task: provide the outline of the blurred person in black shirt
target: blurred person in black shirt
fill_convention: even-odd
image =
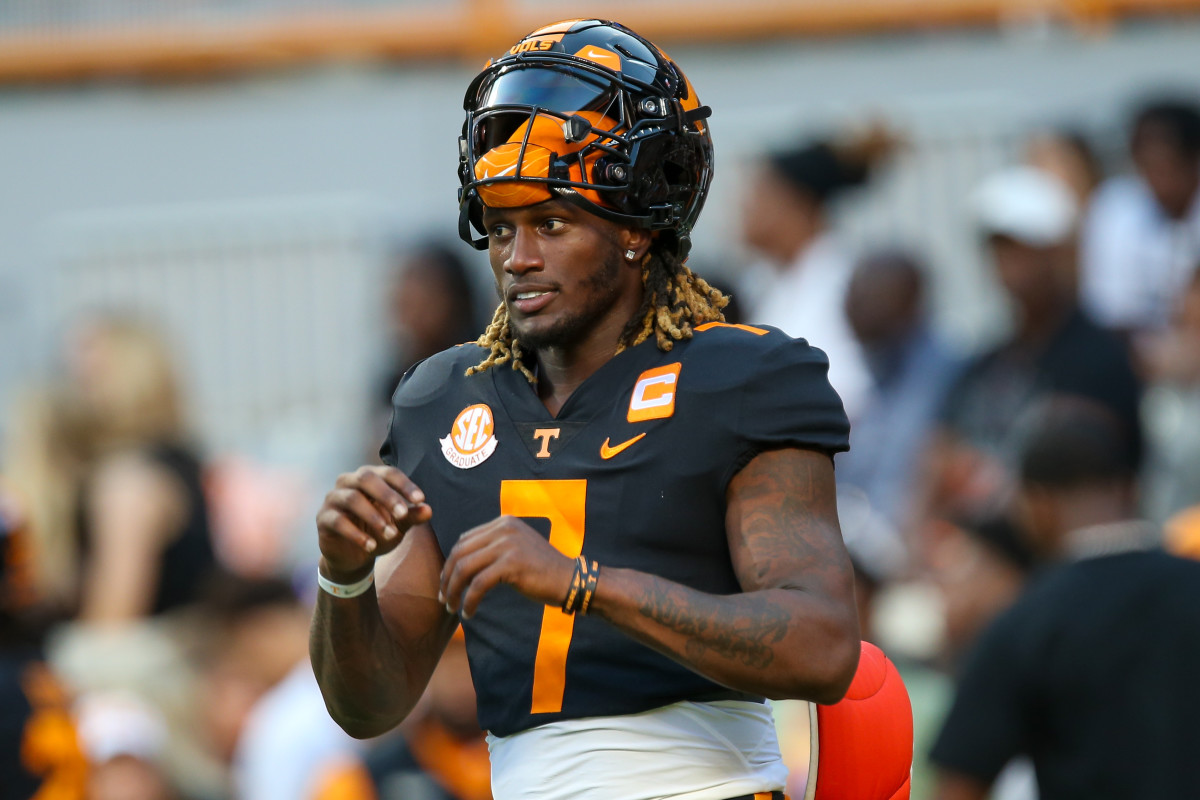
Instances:
[[[1200,564],[1164,553],[1158,528],[1136,518],[1135,468],[1122,426],[1106,408],[1074,398],[1052,398],[1039,407],[1027,432],[1021,455],[1019,508],[1033,548],[1054,565],[1034,579],[1015,604],[988,627],[966,661],[952,709],[930,757],[942,769],[938,800],[981,800],[1002,766],[1018,753],[1032,758],[1041,798],[1142,799],[1200,797],[1200,762],[1194,757],[1195,727],[1200,714]]]
[[[47,601],[59,604],[65,617],[92,623],[127,623],[178,609],[196,600],[201,582],[216,566],[202,478],[203,468],[189,437],[183,390],[175,361],[159,330],[141,320],[118,314],[96,314],[80,320],[71,329],[64,353],[65,371],[57,385],[29,399],[13,426],[17,433],[9,464],[14,486],[29,503],[31,532],[38,557],[34,572]]]

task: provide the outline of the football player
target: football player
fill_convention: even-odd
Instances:
[[[691,232],[711,182],[713,154],[706,108],[676,64],[650,42],[617,23],[575,19],[535,30],[483,70],[467,89],[459,168],[462,236],[488,253],[502,303],[479,341],[441,352],[408,370],[396,391],[382,467],[365,467],[340,477],[318,514],[321,591],[310,640],[314,666],[332,716],[353,736],[373,737],[397,725],[417,702],[452,632],[462,620],[482,727],[488,731],[496,798],[687,798],[697,800],[781,796],[786,779],[766,698],[799,698],[834,704],[848,690],[860,653],[851,568],[838,528],[832,455],[847,448],[848,424],[823,353],[774,329],[722,323],[723,296],[685,266]]]

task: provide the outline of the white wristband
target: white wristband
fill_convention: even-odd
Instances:
[[[327,579],[318,569],[317,578],[318,586],[327,593],[338,598],[352,598],[363,594],[370,589],[374,581],[373,571],[364,578],[352,584],[340,584]]]

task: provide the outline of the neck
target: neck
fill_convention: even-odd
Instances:
[[[574,391],[589,377],[614,355],[616,348],[614,344],[608,348],[588,347],[585,352],[575,349],[551,347],[537,352],[538,373],[537,390],[539,397],[550,413],[556,415]]]
[[[621,317],[613,317],[598,325],[583,340],[567,345],[551,345],[535,351],[538,371],[537,394],[551,414],[557,415],[571,394],[589,377],[616,355],[626,323],[615,324]]]
[[[1061,557],[1073,531],[1129,520],[1133,517],[1134,513],[1129,491],[1125,487],[1115,485],[1098,488],[1083,488],[1070,491],[1068,496],[1060,503],[1060,522],[1056,538],[1055,555]]]
[[[1069,303],[1046,299],[1046,304],[1036,309],[1026,308],[1016,334],[1017,341],[1026,344],[1039,344],[1049,339],[1061,328],[1073,308]]]

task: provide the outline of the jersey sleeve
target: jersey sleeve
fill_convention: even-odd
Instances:
[[[771,333],[763,345],[746,359],[749,372],[741,388],[737,422],[737,431],[745,461],[762,451],[790,447],[820,451],[832,455],[849,449],[849,423],[840,398],[828,380],[829,363],[825,353],[800,339],[792,339],[783,334]]]
[[[387,432],[379,451],[380,460],[386,465],[395,467],[410,475],[415,466],[413,459],[416,454],[415,450],[404,446],[405,438],[404,434],[407,424],[411,422],[412,412],[403,401],[407,393],[406,386],[413,374],[420,366],[420,362],[408,370],[401,378],[392,398],[392,413]]]
[[[793,339],[777,329],[728,325],[705,334],[707,382],[715,391],[707,400],[710,418],[721,423],[732,440],[732,459],[724,473],[723,486],[759,453],[773,449],[794,448],[819,451],[831,455],[849,449],[849,423],[841,399],[828,380],[829,361],[825,354],[802,339]]]
[[[453,391],[454,377],[462,374],[464,362],[468,361],[471,354],[462,352],[456,348],[415,363],[402,377],[392,397],[392,415],[387,434],[380,448],[379,455],[384,464],[398,468],[420,485],[422,463],[426,461],[429,453],[428,433],[435,428],[431,417],[439,402]]]

